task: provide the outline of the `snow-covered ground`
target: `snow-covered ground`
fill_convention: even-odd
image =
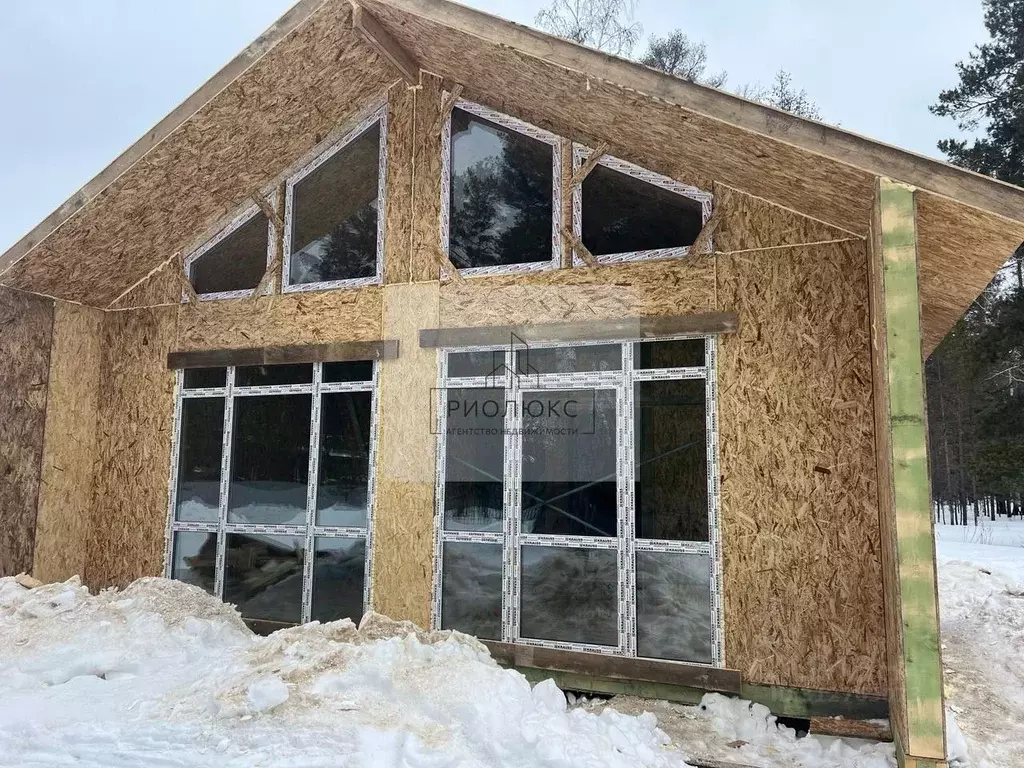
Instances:
[[[263,638],[250,634],[235,611],[194,586],[157,579],[141,579],[126,590],[92,596],[74,581],[27,590],[9,578],[0,583],[0,766],[312,766],[499,767],[682,766],[692,757],[713,757],[765,768],[889,768],[895,764],[891,745],[797,736],[776,723],[764,707],[711,694],[699,708],[627,699],[607,704],[568,702],[550,681],[532,687],[519,673],[499,668],[475,639],[458,633],[421,631],[371,614],[358,630],[348,621],[302,626]],[[967,533],[939,527],[940,583],[950,704],[967,736],[964,745],[953,731],[954,753],[968,751],[973,768],[1024,767],[1024,548],[970,540]]]

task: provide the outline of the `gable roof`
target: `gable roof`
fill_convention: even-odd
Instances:
[[[417,66],[465,87],[465,96],[592,146],[608,142],[613,154],[704,188],[721,182],[860,235],[867,234],[877,174],[918,186],[923,321],[927,347],[937,343],[1024,237],[1024,190],[950,165],[703,86],[443,0],[364,0],[361,5]],[[24,238],[0,256],[0,284],[104,307],[244,202],[252,190],[269,184],[401,77],[402,62],[381,55],[352,30],[351,6],[342,0],[301,0],[260,38]]]

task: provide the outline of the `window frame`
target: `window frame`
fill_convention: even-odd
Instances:
[[[285,183],[285,206],[281,286],[282,294],[360,287],[382,283],[386,228],[387,144],[388,106],[385,102],[376,105],[346,134],[321,151],[311,160],[289,175]],[[376,270],[373,276],[311,283],[291,284],[290,279],[292,248],[291,243],[294,218],[294,190],[297,185],[372,127],[377,122],[380,126],[380,138],[378,160]]]
[[[676,194],[700,202],[702,212],[702,226],[706,224],[713,212],[713,194],[613,156],[603,154],[597,164]],[[601,255],[594,254],[594,258],[601,264],[657,260],[682,257],[690,254],[691,246],[675,247]],[[572,193],[572,225],[574,234],[582,243],[583,182],[574,186]],[[573,174],[588,160],[594,150],[574,141],[572,148]],[[585,262],[573,253],[573,266],[585,266]],[[711,238],[703,252],[712,253],[715,247]]]
[[[434,405],[437,415],[437,452],[435,486],[434,557],[431,626],[440,630],[443,605],[443,549],[445,542],[467,542],[502,546],[501,638],[501,642],[638,658],[636,552],[658,552],[708,556],[710,564],[711,663],[658,659],[664,662],[713,667],[724,667],[724,638],[720,512],[717,370],[717,339],[715,335],[686,334],[648,338],[531,344],[530,349],[619,344],[622,350],[621,370],[515,376],[515,350],[508,346],[440,348],[438,388]],[[521,503],[522,407],[517,415],[509,408],[505,413],[503,467],[503,526],[501,532],[445,530],[446,424],[444,394],[447,389],[501,387],[504,398],[521,404],[523,391],[613,388],[617,390],[616,443],[617,491],[617,537],[589,537],[521,533]],[[634,384],[638,381],[704,379],[705,388],[708,513],[708,542],[644,539],[636,537]],[[541,546],[617,550],[619,594],[618,645],[608,646],[522,637],[520,630],[521,598],[521,546]],[[638,369],[634,365],[633,343],[703,338],[705,345],[704,366]],[[501,377],[482,376],[457,378],[448,376],[448,354],[453,353],[505,350],[505,367]]]
[[[202,258],[205,254],[251,220],[256,216],[266,217],[259,205],[254,203],[245,207],[203,244],[188,254],[183,263],[183,268],[186,278],[194,285],[193,269],[196,262]],[[244,298],[252,295],[257,286],[253,288],[196,294],[200,301],[205,301]],[[277,228],[272,220],[267,219],[268,243],[264,273],[273,264],[277,240]],[[277,191],[272,191],[267,196],[269,201],[276,209],[279,203]],[[186,303],[190,300],[184,288],[181,293],[181,302]],[[272,286],[264,286],[264,296],[272,290]]]
[[[557,135],[519,119],[477,103],[460,98],[455,101],[452,110],[460,109],[509,130],[550,145],[552,149],[552,256],[550,260],[517,264],[459,268],[459,274],[463,276],[476,276],[514,274],[561,268],[562,258],[562,179],[561,138]],[[441,142],[441,224],[440,241],[442,252],[450,258],[451,174],[451,111],[443,123]],[[448,98],[450,94],[446,90],[442,94],[442,100]]]
[[[217,534],[214,595],[223,600],[227,536],[232,533],[303,536],[305,543],[303,569],[301,623],[309,623],[311,614],[316,540],[322,538],[364,539],[365,555],[363,590],[363,612],[371,610],[372,590],[373,522],[375,501],[379,384],[379,362],[373,360],[373,372],[370,380],[351,382],[323,382],[323,363],[313,363],[312,383],[235,387],[236,366],[227,366],[225,387],[184,389],[184,369],[175,372],[175,406],[174,410],[163,575],[172,579],[174,534],[178,532],[202,532]],[[228,521],[234,426],[234,401],[241,396],[311,394],[310,446],[305,519],[303,524],[267,524],[235,523]],[[324,526],[316,524],[319,473],[322,403],[322,395],[338,392],[367,392],[371,393],[370,438],[368,448],[367,508],[365,526]],[[175,520],[181,447],[182,408],[185,400],[220,398],[224,401],[224,420],[221,451],[221,468],[217,522],[189,522]],[[362,617],[350,617],[356,622]]]

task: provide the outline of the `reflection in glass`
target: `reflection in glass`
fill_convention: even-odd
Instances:
[[[474,351],[458,353],[449,353],[447,357],[448,373],[449,378],[472,377],[493,377],[500,382],[506,373],[505,352],[504,348],[494,350]]]
[[[527,638],[612,646],[618,645],[618,582],[617,549],[572,549],[557,547],[523,546],[521,550],[521,576],[520,635]]]
[[[304,535],[228,534],[226,545],[224,587],[224,601],[236,605],[244,618],[296,623],[301,622]]]
[[[323,393],[321,408],[321,429],[319,463],[319,484],[317,502],[317,524],[327,526],[366,526],[369,470],[369,451],[371,436],[371,393],[367,391],[351,392]]]
[[[489,544],[470,542],[445,542],[443,546],[442,579],[442,606],[441,629],[453,629],[485,639],[500,640],[502,636],[501,628],[502,588],[502,546],[498,544]]]
[[[364,580],[366,556],[364,539],[317,537],[315,541],[315,556],[313,570],[313,582],[311,619],[324,622],[348,618],[358,625],[363,614]]]
[[[217,533],[203,532],[180,532],[174,532],[171,572],[171,578],[197,586],[213,594],[215,585],[216,565]]]
[[[704,379],[637,381],[634,394],[636,533],[637,538],[701,541],[709,541],[705,388]]]
[[[712,629],[710,579],[710,558],[706,555],[638,551],[636,555],[637,583],[637,651],[639,656],[710,664],[712,660]]]
[[[552,261],[553,180],[553,149],[551,145],[505,128],[456,107],[451,116],[450,257],[456,267],[464,268]]]
[[[261,212],[255,212],[251,218],[207,251],[191,264],[191,281],[196,292],[202,294],[255,289],[266,271],[268,263],[268,244],[269,222]]]
[[[221,388],[225,386],[226,382],[226,368],[203,368],[185,369],[183,372],[183,388],[188,389],[211,388]]]
[[[621,344],[610,345],[584,345],[569,347],[543,348],[529,348],[517,351],[516,374],[522,377],[537,374],[547,374],[621,370],[622,361]]]
[[[447,530],[502,531],[503,514],[503,479],[505,391],[501,389],[450,389],[444,390],[444,404],[447,414],[445,441],[446,451],[444,498],[445,515],[444,526]]]
[[[522,533],[586,536],[617,536],[616,419],[616,391],[609,389],[554,390],[524,392],[522,400],[523,422],[522,451]]]
[[[219,518],[219,499],[224,419],[224,400],[220,398],[190,398],[182,400],[180,428],[180,443],[175,516],[177,520],[193,522],[217,522]]]
[[[695,200],[598,164],[582,183],[582,242],[595,255],[616,254],[688,246],[694,242],[703,225],[701,203]]]
[[[287,364],[281,365],[241,366],[236,368],[235,387],[305,384],[311,383],[313,378],[313,364]]]
[[[311,396],[307,394],[235,397],[231,479],[228,510],[229,522],[268,524],[305,524],[311,409]]]
[[[331,362],[324,363],[322,380],[329,383],[338,382],[345,382],[372,381],[373,375],[373,360],[361,360],[359,361]]]
[[[703,367],[705,363],[705,340],[701,338],[645,342],[634,343],[634,368],[639,369],[655,369],[685,367]]]

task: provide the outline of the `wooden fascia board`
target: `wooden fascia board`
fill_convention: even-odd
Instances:
[[[1015,221],[1024,223],[1024,189],[925,156],[736,96],[727,92],[693,83],[632,62],[445,0],[365,0],[366,7],[385,6],[457,30],[499,46],[510,47],[528,55],[697,112],[708,117],[844,163],[876,175],[897,179]]]
[[[324,4],[327,0],[299,0],[260,36],[178,106],[30,231],[0,255],[0,277],[51,234],[77,214],[93,199],[212,100],[235,80],[266,55],[273,47],[303,24]]]

